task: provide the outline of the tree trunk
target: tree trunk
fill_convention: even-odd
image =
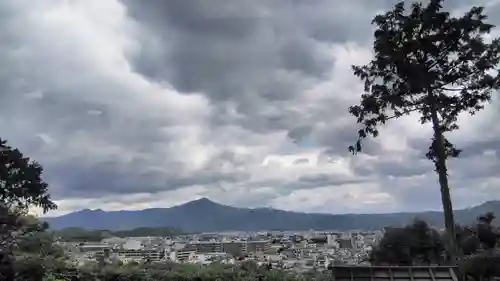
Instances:
[[[452,263],[457,258],[458,252],[458,247],[456,239],[454,218],[452,205],[450,191],[448,183],[446,161],[446,154],[443,133],[438,117],[435,103],[431,98],[431,116],[434,134],[434,141],[433,146],[436,159],[435,164],[437,173],[438,173],[443,209],[445,226],[448,240],[448,249]],[[433,97],[432,93],[430,97]]]

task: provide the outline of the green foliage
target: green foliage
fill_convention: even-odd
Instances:
[[[475,281],[490,280],[495,280],[491,277],[500,277],[500,251],[492,249],[481,252],[462,258],[459,262],[459,269],[461,276],[466,277],[463,279],[467,280],[471,279]]]
[[[93,281],[97,280],[120,281],[144,281],[183,280],[187,281],[232,280],[250,280],[254,281],[261,280],[278,280],[283,281],[287,280],[291,281],[306,280],[330,280],[329,274],[312,271],[303,275],[274,269],[272,270],[267,270],[256,268],[250,270],[237,266],[214,264],[206,266],[189,264],[175,264],[175,266],[161,263],[156,264],[130,265],[121,266],[113,265],[108,265],[100,270],[95,267],[88,267],[76,268],[70,265],[59,262],[49,259],[27,259],[19,263],[16,269],[17,273],[16,280],[58,280]]]
[[[479,239],[472,228],[473,227],[463,227],[459,225],[457,225],[455,229],[456,229],[456,235],[459,247],[460,247],[461,253],[465,255],[469,255],[475,253],[480,247],[480,241]]]
[[[22,210],[26,210],[31,206],[36,206],[40,207],[45,211],[51,210],[57,208],[56,204],[52,201],[48,192],[48,184],[41,178],[43,170],[40,164],[31,160],[23,155],[19,150],[8,146],[6,141],[0,138],[0,203],[10,208],[14,208]]]
[[[172,228],[149,228],[144,227],[131,230],[114,231],[104,230],[88,230],[80,228],[68,228],[60,230],[54,230],[53,232],[55,237],[62,241],[73,242],[97,242],[103,239],[113,237],[145,237],[150,236],[167,237],[171,237],[183,234],[184,233],[180,230]]]
[[[462,258],[459,263],[461,274],[476,281],[484,280],[488,280],[493,276],[500,277],[500,251],[494,247],[498,244],[500,236],[500,232],[491,225],[495,218],[493,212],[489,212],[479,217],[478,216],[476,225],[469,228],[463,236],[466,237],[462,246],[463,252],[467,255]]]
[[[370,255],[370,261],[376,265],[406,265],[441,264],[449,262],[444,257],[447,253],[444,248],[443,237],[440,237],[437,231],[432,229],[423,221],[416,220],[414,223],[403,228],[396,228],[388,230],[378,246],[374,248]],[[467,227],[457,226],[457,239],[462,250],[467,255],[459,257],[457,261],[462,275],[471,278],[476,281],[485,280],[492,276],[500,276],[500,251],[493,246],[499,242],[499,231],[491,226],[494,219],[494,215],[491,212],[479,217],[476,224]]]
[[[45,269],[44,262],[41,261],[39,257],[26,257],[22,258],[17,258],[15,265],[16,279],[18,280],[35,281],[42,280],[46,274]]]
[[[370,255],[370,261],[374,264],[406,265],[425,264],[439,264],[447,262],[444,258],[447,254],[444,245],[445,237],[441,237],[437,231],[431,228],[425,221],[419,220],[415,220],[413,223],[403,228],[394,228],[387,231],[378,246],[374,248]],[[500,238],[498,230],[492,227],[494,215],[491,212],[479,217],[475,225],[463,227],[457,225],[457,241],[459,241],[459,246],[463,253],[467,255],[472,255],[484,250],[493,249],[498,242]]]
[[[54,244],[54,238],[51,232],[40,231],[42,232],[35,232],[24,235],[17,239],[16,252],[18,255],[31,254],[37,254],[41,256],[50,256],[58,258],[64,257],[64,250],[60,247]]]
[[[31,216],[25,216],[29,208],[33,206],[42,208],[44,212],[57,208],[56,204],[52,201],[48,192],[48,185],[43,181],[42,176],[43,169],[39,164],[26,157],[17,149],[10,147],[5,140],[0,139],[0,280],[14,280],[15,274],[17,274],[15,258],[13,250],[15,249],[19,241],[33,233],[36,233],[47,228],[46,224],[40,222]],[[41,280],[41,275],[38,275],[38,267],[30,269],[30,274],[37,277],[21,279],[24,280]]]
[[[403,228],[396,228],[388,230],[385,234],[379,245],[370,253],[370,260],[372,264],[407,265],[438,264],[444,262],[445,253],[445,249],[439,233],[430,227],[425,221],[415,220],[413,223]]]
[[[457,240],[461,249],[461,252],[465,255],[470,255],[478,253],[479,251],[492,249],[496,247],[500,241],[500,230],[492,225],[495,219],[495,215],[491,212],[487,212],[487,213],[478,217],[477,221],[474,225],[470,225],[465,227],[459,226],[456,227],[457,231]]]
[[[481,244],[480,246],[484,249],[491,249],[495,248],[500,238],[500,234],[497,229],[493,227],[492,223],[496,216],[491,212],[485,213],[485,215],[478,217],[478,222],[475,229],[475,234],[478,238]]]

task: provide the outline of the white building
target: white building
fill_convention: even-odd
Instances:
[[[139,250],[143,248],[143,244],[139,240],[129,239],[122,245],[122,249],[127,250]]]

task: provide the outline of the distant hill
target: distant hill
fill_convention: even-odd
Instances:
[[[96,230],[105,229],[112,231],[133,229],[142,227],[157,228],[173,228],[188,232],[207,232],[240,230],[245,231],[268,230],[304,230],[313,229],[317,230],[328,229],[342,230],[357,229],[380,229],[387,226],[398,226],[406,224],[416,217],[423,219],[436,226],[443,226],[442,213],[434,211],[415,213],[367,214],[317,214],[293,212],[266,208],[239,208],[219,204],[205,198],[169,208],[157,208],[134,211],[114,211],[92,210],[87,209],[56,217],[44,218],[53,229],[59,229],[73,227]],[[491,201],[468,209],[456,210],[455,214],[457,223],[464,224],[473,222],[479,215],[489,211],[500,214],[500,201]]]
[[[183,234],[180,230],[176,229],[168,228],[151,228],[143,227],[130,230],[108,231],[110,230],[88,230],[81,228],[70,227],[58,230],[54,230],[54,235],[62,241],[71,242],[83,242],[81,241],[94,242],[100,241],[103,239],[113,237],[142,237],[153,236],[168,237]]]

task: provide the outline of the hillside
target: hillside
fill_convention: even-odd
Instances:
[[[345,230],[354,229],[380,229],[386,226],[396,226],[405,224],[416,217],[423,219],[434,225],[439,226],[443,225],[441,212],[403,213],[381,214],[316,214],[292,212],[267,208],[258,208],[254,209],[233,207],[219,204],[204,198],[169,208],[158,208],[135,211],[121,211],[83,210],[57,217],[45,218],[53,229],[59,229],[71,227],[78,227],[88,229],[105,229],[113,231],[133,229],[142,227],[161,228],[174,228],[189,232],[208,232],[238,230],[248,231],[263,230],[301,230],[314,229],[318,230],[325,229]],[[490,211],[500,214],[500,201],[490,201],[472,208],[455,211],[456,221],[462,224],[473,222],[481,214]]]
[[[113,237],[138,237],[155,236],[168,237],[183,234],[180,230],[176,229],[166,228],[147,228],[145,227],[128,230],[111,231],[107,230],[87,230],[80,228],[76,228],[72,227],[58,230],[54,230],[54,235],[63,241],[70,242],[75,242],[88,241],[97,242],[103,239]]]

